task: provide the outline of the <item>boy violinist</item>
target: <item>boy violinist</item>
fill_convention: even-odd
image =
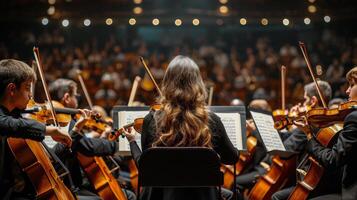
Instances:
[[[91,138],[83,135],[82,131],[70,131],[73,140],[72,153],[62,147],[64,146],[60,144],[54,145],[54,150],[60,159],[65,163],[69,170],[72,176],[75,187],[79,189],[78,194],[87,197],[87,199],[99,199],[99,197],[95,194],[90,191],[91,189],[85,181],[83,181],[79,161],[75,154],[78,152],[83,154],[87,156],[110,156],[114,154],[117,150],[118,146],[117,142],[108,140],[103,138]],[[60,78],[56,80],[49,85],[49,91],[53,100],[63,104],[64,107],[77,109],[78,105],[78,101],[77,84],[73,80]],[[73,119],[69,126],[69,130],[77,130],[78,128],[82,129],[85,124],[81,122],[80,126],[72,125],[76,122]],[[128,190],[123,190],[128,200],[135,200],[136,198],[135,194]],[[88,113],[88,117],[92,116],[92,112]]]
[[[342,178],[342,183],[341,194],[334,194],[326,195],[314,198],[315,199],[334,199],[353,200],[357,199],[357,159],[353,156],[357,154],[357,110],[353,109],[344,119],[343,129],[339,133],[337,141],[331,148],[326,148],[320,145],[316,140],[311,134],[307,132],[307,138],[309,139],[308,146],[308,151],[324,166],[326,170],[342,169],[343,173]],[[357,67],[355,67],[347,73],[346,78],[349,84],[349,86],[346,92],[349,101],[357,101]]]
[[[31,199],[35,198],[34,190],[26,174],[22,172],[10,150],[7,141],[7,137],[13,137],[42,141],[46,135],[50,136],[55,140],[67,146],[71,146],[72,141],[68,133],[60,130],[56,127],[45,126],[41,123],[31,119],[21,118],[21,110],[25,109],[29,100],[32,96],[31,91],[31,85],[36,79],[35,72],[26,63],[12,59],[5,59],[0,61],[0,137],[1,141],[0,146],[0,197],[3,199]]]

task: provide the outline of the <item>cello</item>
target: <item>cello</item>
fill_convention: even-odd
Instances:
[[[86,156],[79,152],[77,152],[77,158],[81,166],[97,194],[103,199],[106,200],[114,199],[123,200],[127,199],[118,182],[111,173],[119,168],[118,165],[113,158],[109,157],[110,159],[116,166],[114,169],[110,170],[102,157],[92,156],[94,157]],[[87,100],[91,110],[93,106],[83,80],[79,72],[78,77],[80,81],[83,90],[87,99]]]
[[[273,194],[280,189],[285,186],[288,182],[294,178],[293,173],[296,165],[296,161],[295,156],[287,160],[282,160],[279,156],[275,155],[272,159],[272,163],[269,167],[265,167],[266,163],[260,163],[265,168],[269,168],[266,174],[259,178],[257,182],[252,189],[249,194],[249,199],[258,200],[265,200],[270,199]],[[281,70],[281,75],[282,105],[282,109],[273,111],[273,115],[275,123],[274,128],[279,130],[285,128],[288,124],[288,114],[285,108],[285,85],[286,67],[282,65]]]
[[[60,177],[69,174],[68,170],[64,166],[57,158],[58,157],[52,155],[55,160],[62,166],[65,171],[65,173],[59,176],[52,165],[47,153],[51,153],[50,151],[46,152],[44,145],[40,142],[34,141],[29,139],[13,138],[8,138],[7,140],[10,150],[14,156],[23,172],[27,174],[35,190],[36,194],[36,199],[67,200],[72,200],[77,199],[68,188],[64,184]],[[40,65],[38,55],[35,52],[35,59],[38,67]]]

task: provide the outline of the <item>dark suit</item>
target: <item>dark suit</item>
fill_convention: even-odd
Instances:
[[[353,112],[346,116],[344,122],[344,126],[337,139],[337,143],[332,146],[332,148],[325,148],[318,143],[315,139],[311,139],[308,144],[308,151],[315,156],[320,163],[328,170],[332,170],[342,168],[343,172],[342,181],[342,199],[347,200],[357,200],[357,161],[356,157],[357,153],[357,111],[353,111]]]
[[[44,138],[46,126],[36,121],[29,119],[22,118],[19,111],[15,109],[11,112],[8,111],[6,107],[0,106],[0,171],[0,196],[1,200],[7,193],[10,197],[10,187],[13,194],[18,192],[18,196],[30,196],[29,198],[34,195],[33,187],[30,182],[25,173],[23,173],[18,165],[11,152],[7,143],[7,137],[13,137],[36,140],[37,141],[42,141]],[[19,189],[13,185],[16,180],[17,183],[21,183],[25,184],[25,188]]]
[[[164,188],[166,189],[158,188],[144,188],[142,197],[145,199],[150,199],[161,200],[159,199],[176,200],[204,199],[206,200],[213,199],[217,199],[217,193],[215,188]],[[227,164],[233,164],[237,161],[238,157],[238,152],[237,150],[230,141],[228,137],[224,127],[219,117],[215,113],[210,113],[209,127],[211,131],[213,148],[220,156],[222,163]],[[151,147],[156,138],[156,132],[155,121],[153,112],[150,112],[144,119],[141,137],[142,149],[143,151]],[[133,156],[136,161],[140,158],[141,153],[136,144],[136,143],[131,142],[131,149]]]

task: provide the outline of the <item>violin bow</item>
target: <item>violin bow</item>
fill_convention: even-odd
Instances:
[[[311,65],[310,60],[309,61],[307,50],[305,44],[303,42],[299,41],[299,45],[301,50],[306,63],[309,70],[311,76],[314,82],[318,92],[320,98],[324,108],[326,109],[327,107],[327,103],[326,105],[325,99],[321,91],[317,81],[314,75]]]
[[[209,88],[209,95],[208,102],[208,106],[211,106],[212,104],[213,94],[214,90],[214,86],[212,84]]]
[[[286,68],[283,64],[281,67],[281,93],[282,97],[281,95],[282,100],[281,98],[282,104],[282,110],[285,111],[285,86],[286,72]]]
[[[81,85],[83,91],[85,95],[87,101],[91,111],[92,109],[93,111],[93,104],[90,97],[85,84],[83,78],[81,74],[82,73],[81,70],[77,70],[77,73],[78,79]]]
[[[129,100],[128,102],[128,106],[132,106],[132,105],[134,101],[137,90],[138,85],[141,80],[142,79],[138,76],[136,76],[134,80],[130,94]]]
[[[160,95],[161,96],[163,96],[161,91],[152,74],[150,71],[150,70],[146,64],[144,58],[142,57],[140,57],[140,60],[144,66],[149,76],[153,82],[156,88]]]
[[[40,54],[39,55],[39,50],[36,46],[35,48],[34,46],[33,51],[35,59],[42,83],[45,93],[47,100],[50,106],[51,115],[52,115],[54,122],[55,126],[58,127],[59,125],[56,118],[56,113],[48,90],[48,86],[45,79],[43,69],[41,65]]]

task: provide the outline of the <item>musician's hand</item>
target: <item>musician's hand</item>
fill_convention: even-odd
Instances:
[[[293,123],[306,134],[308,140],[310,140],[312,137],[312,135],[310,127],[307,120],[305,116],[302,117],[302,118],[298,120],[294,120]]]
[[[74,126],[73,130],[77,132],[80,132],[84,126],[86,122],[90,119],[91,119],[92,113],[93,112],[87,109],[79,109],[79,110],[81,113],[81,117],[76,123]]]
[[[108,138],[109,134],[111,134],[112,128],[113,127],[107,126],[106,126],[105,130],[103,132],[100,136],[100,138]]]
[[[46,135],[48,135],[52,137],[53,139],[54,140],[63,144],[66,146],[71,147],[72,143],[72,139],[68,133],[61,130],[58,127],[46,126]]]
[[[132,129],[132,127],[131,127],[127,129],[125,129],[124,128],[123,133],[129,142],[135,141],[135,133]]]

